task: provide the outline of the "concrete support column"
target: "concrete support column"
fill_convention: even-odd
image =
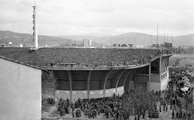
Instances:
[[[87,83],[87,98],[89,99],[90,90],[90,86],[91,74],[92,71],[90,70],[88,74]]]
[[[105,77],[103,87],[103,97],[105,97],[106,89],[106,83],[109,76],[111,72],[112,71],[108,71],[108,72]]]
[[[162,68],[162,57],[160,57],[159,60],[159,79],[161,82],[161,78]]]
[[[68,70],[67,70],[69,82],[70,90],[70,102],[72,102],[72,76],[70,71]]]
[[[125,84],[127,80],[128,76],[129,78],[130,73],[132,73],[132,70],[130,70],[127,74],[127,75],[123,83],[124,89],[125,91]]]
[[[121,78],[123,75],[127,70],[126,70],[122,72],[119,76],[116,83],[116,87],[114,88],[116,88],[115,93],[117,96],[118,92],[118,88],[117,90],[119,82]]]
[[[129,86],[131,81],[131,80],[135,72],[135,70],[130,77],[129,82]],[[130,86],[128,89],[129,92],[130,88]],[[135,84],[134,82],[134,86],[135,88]]]
[[[161,90],[161,80],[162,68],[162,56],[160,56],[159,61],[159,80],[160,86],[159,90]]]
[[[130,78],[128,80],[126,79],[124,83],[124,87],[125,85],[125,84],[129,87],[124,89],[128,91],[130,89],[129,85],[131,80],[133,76],[136,71],[137,70],[134,70],[130,72],[132,74],[129,74],[127,78]]]
[[[58,86],[56,80],[55,76],[53,71],[49,71],[49,74],[51,78],[54,83],[54,85],[53,96],[55,97],[56,86],[57,87]]]
[[[150,88],[151,84],[150,86],[151,78],[151,62],[149,65],[149,81],[147,87],[147,91],[150,91]]]
[[[133,77],[135,73],[134,82],[134,87],[136,90],[136,85],[137,81],[136,76],[136,71],[135,71],[132,76]],[[131,81],[131,80],[130,79],[130,81]]]

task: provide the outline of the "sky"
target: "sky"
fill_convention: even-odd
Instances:
[[[139,32],[151,34],[156,34],[157,26],[158,23],[158,30],[159,34],[170,34],[178,35],[189,34],[194,33],[194,0],[36,0],[37,9],[38,27],[38,33],[45,35],[93,35],[98,36],[115,35],[130,32]],[[0,0],[0,30],[8,30],[16,32],[28,33],[32,33],[32,5],[34,4],[34,0]]]

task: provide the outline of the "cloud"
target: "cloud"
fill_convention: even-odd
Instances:
[[[156,28],[156,24],[159,24],[159,28],[162,29],[165,24],[167,31],[173,31],[177,34],[184,34],[188,32],[194,32],[194,15],[193,0],[181,1],[183,0],[117,0],[56,0],[58,1],[50,0],[37,0],[38,10],[38,30],[40,34],[56,35],[73,34],[116,34],[124,32],[130,32],[132,31],[137,32],[154,33]],[[0,29],[5,29],[14,31],[23,32],[32,32],[32,10],[33,0],[0,0]]]

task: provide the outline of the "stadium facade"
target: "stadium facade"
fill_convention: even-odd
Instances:
[[[24,119],[28,120],[41,119],[41,96],[47,96],[57,98],[69,98],[72,102],[79,98],[92,98],[112,96],[113,94],[117,94],[121,95],[125,91],[132,89],[141,89],[149,91],[166,90],[169,77],[168,67],[170,54],[162,54],[156,50],[146,49],[123,49],[111,48],[107,49],[97,48],[41,48],[37,50],[33,50],[28,48],[13,48],[1,47],[0,50],[0,94],[1,98],[0,105],[3,111],[0,112],[0,120],[11,119]]]
[[[37,50],[31,50],[27,48],[0,48],[0,55],[4,58],[35,68],[42,70],[41,79],[42,77],[41,83],[36,83],[42,85],[42,94],[48,96],[59,98],[68,98],[72,101],[81,98],[91,98],[112,96],[112,94],[117,94],[121,95],[125,91],[132,89],[141,89],[149,91],[166,90],[169,77],[168,67],[170,54],[160,54],[157,50],[145,49],[122,49],[110,48],[106,49],[98,48],[41,48]]]
[[[112,96],[114,94],[118,94],[120,95],[125,91],[132,89],[140,89],[149,91],[166,90],[169,77],[168,64],[169,66],[169,57],[172,55],[166,54],[162,54],[156,50],[146,49],[118,49],[112,48],[108,49],[90,48],[42,48],[38,49],[38,40],[36,16],[36,4],[33,7],[33,32],[34,48],[8,48],[0,47],[0,98],[1,96],[0,104],[1,108],[0,113],[0,119],[3,120],[17,119],[19,120],[23,119],[28,120],[41,120],[41,96],[50,96],[56,98],[69,98],[71,102],[75,99],[82,98],[92,98]]]
[[[77,67],[73,68],[67,68],[61,69],[53,67],[46,70],[48,71],[43,73],[47,79],[43,79],[42,89],[43,94],[51,96],[58,98],[68,98],[71,100],[75,100],[79,98],[95,98],[112,96],[113,94],[117,94],[121,95],[125,91],[132,89],[141,89],[151,91],[166,90],[169,78],[169,73],[168,69],[169,59],[170,55],[162,55],[154,58],[148,63],[137,65],[132,65],[108,66],[110,67],[105,66],[90,68],[81,68]],[[65,64],[70,66],[73,64]]]

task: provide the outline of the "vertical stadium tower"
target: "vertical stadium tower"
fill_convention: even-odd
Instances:
[[[33,8],[33,17],[32,15],[33,19],[33,29],[32,27],[33,31],[33,39],[34,45],[33,49],[37,50],[38,48],[38,39],[37,26],[37,17],[36,10],[37,12],[36,8],[37,10],[36,5],[35,1],[34,0],[34,5],[32,6]]]

